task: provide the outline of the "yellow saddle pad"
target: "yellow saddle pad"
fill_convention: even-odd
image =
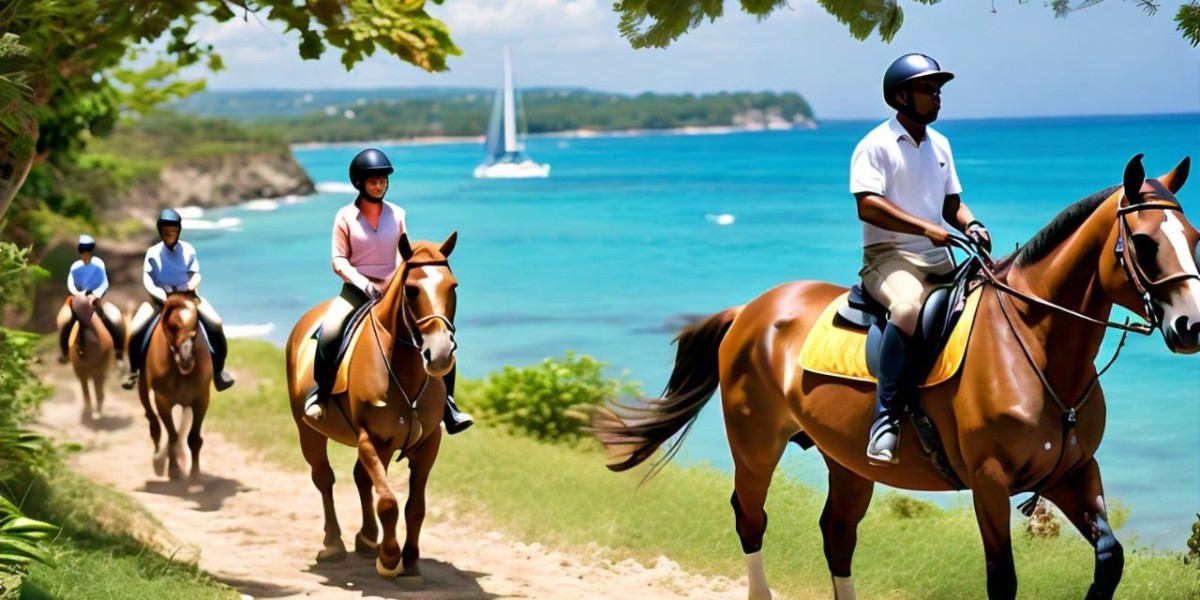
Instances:
[[[332,394],[338,394],[345,393],[348,387],[348,369],[353,349],[364,329],[366,323],[370,321],[370,317],[368,316],[359,322],[353,331],[349,332],[350,340],[346,353],[339,364]],[[317,329],[322,323],[319,319],[310,329],[303,339],[302,345],[298,354],[301,360],[307,363],[304,367],[311,373],[315,358],[317,341],[314,337]]]
[[[799,354],[799,363],[804,370],[832,376],[876,383],[875,378],[869,373],[866,356],[866,331],[847,328],[836,325],[834,319],[837,309],[847,302],[848,291],[834,299],[824,310],[808,335]],[[962,363],[981,292],[977,289],[968,296],[965,308],[947,342],[922,387],[930,387],[944,382],[956,375]]]

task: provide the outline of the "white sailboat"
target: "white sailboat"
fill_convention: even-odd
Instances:
[[[550,165],[537,163],[523,153],[524,146],[517,134],[517,104],[513,84],[511,62],[509,50],[505,47],[504,84],[502,89],[497,92],[488,128],[485,146],[485,161],[474,170],[474,178],[545,178],[549,176]]]

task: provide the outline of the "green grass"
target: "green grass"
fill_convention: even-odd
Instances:
[[[669,468],[639,491],[640,472],[621,474],[607,472],[600,452],[555,446],[480,427],[445,441],[431,481],[431,498],[453,498],[455,512],[471,515],[514,538],[570,549],[589,549],[592,543],[609,549],[608,558],[634,558],[650,565],[658,555],[666,555],[689,571],[736,577],[745,573],[728,501],[732,488],[731,476],[709,467]],[[873,598],[981,598],[986,596],[982,543],[970,508],[944,509],[922,503],[913,511],[879,492],[859,531],[854,580],[862,596]],[[264,342],[234,341],[230,361],[242,383],[216,398],[209,413],[212,427],[305,478],[308,470],[300,455],[286,397],[282,350]],[[829,582],[817,523],[824,495],[776,473],[767,508],[771,520],[764,547],[769,582],[790,597],[829,597]],[[1077,599],[1084,596],[1092,576],[1093,552],[1073,530],[1058,539],[1030,539],[1014,524],[1014,548],[1022,598]],[[1181,554],[1160,554],[1132,547],[1126,538],[1126,571],[1118,594],[1125,598],[1152,599],[1200,598],[1200,568],[1182,563]],[[354,453],[344,447],[335,452],[341,502],[353,501],[350,471]],[[470,409],[470,386],[465,386],[461,404]],[[316,489],[304,501],[319,503]],[[357,530],[357,523],[344,523],[345,530]],[[316,546],[320,532],[310,532]]]
[[[164,556],[134,536],[139,531],[143,538],[162,527],[144,509],[120,493],[92,483],[60,466],[51,466],[47,473],[33,478],[27,490],[18,490],[24,497],[23,508],[29,516],[62,526],[62,533],[52,544],[55,566],[33,565],[28,578],[32,585],[60,599],[159,600],[165,598],[185,600],[238,599],[239,594],[199,570],[195,565],[176,561]]]

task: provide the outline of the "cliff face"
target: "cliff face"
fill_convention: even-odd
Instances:
[[[277,153],[222,156],[194,159],[165,167],[160,173],[158,181],[140,184],[125,194],[110,210],[122,215],[131,215],[152,224],[161,209],[167,207],[196,206],[208,208],[231,205],[254,199],[315,194],[315,185],[287,148]]]
[[[168,207],[199,206],[208,208],[232,205],[254,199],[315,194],[315,185],[287,148],[278,153],[223,156],[195,159],[165,167],[156,182],[137,185],[108,206],[106,218],[115,220],[133,216],[147,225],[147,229],[137,240],[122,242],[103,241],[96,254],[105,261],[110,281],[110,293],[105,297],[123,311],[132,311],[147,295],[141,284],[141,269],[145,250],[155,242],[154,224],[161,209]],[[36,285],[32,312],[21,328],[41,333],[54,332],[55,317],[67,293],[66,285],[67,271],[76,257],[75,238],[65,236],[42,253],[40,263],[51,272],[51,278]]]

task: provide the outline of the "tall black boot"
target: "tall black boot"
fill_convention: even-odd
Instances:
[[[136,386],[140,370],[142,369],[144,361],[143,350],[143,336],[147,335],[147,332],[150,328],[149,324],[145,324],[141,330],[136,329],[131,332],[127,348],[129,372],[121,385],[123,389],[131,390]]]
[[[466,430],[474,424],[473,418],[469,415],[459,410],[453,398],[456,374],[456,367],[443,377],[443,381],[447,390],[446,404],[444,410],[443,421],[448,434],[453,435]]]
[[[336,369],[335,358],[340,342],[341,335],[333,335],[327,336],[322,331],[322,335],[318,338],[313,367],[313,375],[317,386],[315,391],[306,399],[305,408],[305,414],[315,420],[321,420],[325,414],[325,410],[328,405],[336,376]]]
[[[908,400],[905,396],[910,391],[908,371],[915,366],[912,338],[904,333],[892,323],[887,323],[882,338],[874,421],[870,430],[867,452],[868,461],[879,466],[898,463],[898,446],[901,427],[901,416]]]
[[[73,312],[59,333],[59,341],[60,355],[57,360],[61,364],[69,363],[69,340],[70,332],[76,322],[76,319]]]
[[[124,323],[113,323],[108,317],[104,309],[104,305],[102,303],[97,309],[96,313],[112,338],[113,342],[116,360],[121,362],[124,358],[125,350],[125,338]]]
[[[224,369],[226,359],[228,352],[227,342],[223,331],[223,327],[204,318],[201,312],[201,323],[205,329],[212,351],[213,379],[214,387],[218,392],[225,391],[236,382]]]

